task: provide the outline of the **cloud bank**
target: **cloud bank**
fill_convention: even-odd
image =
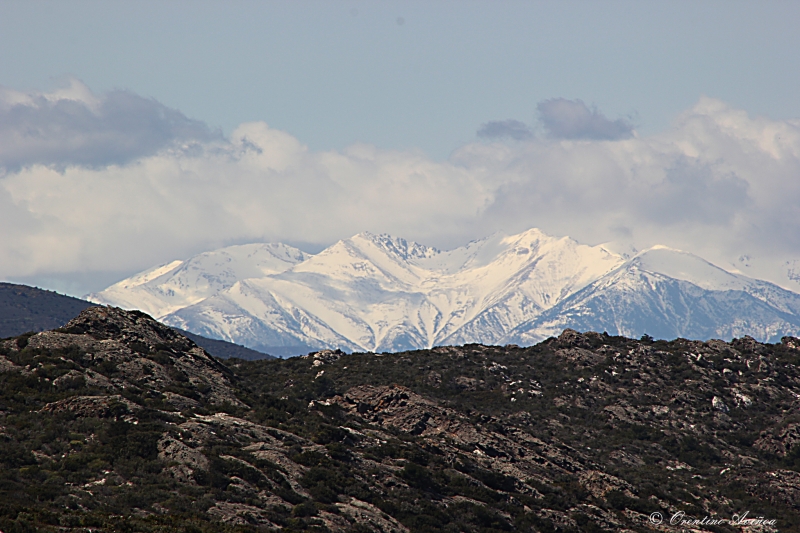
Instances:
[[[4,111],[19,105],[35,106],[38,138],[23,127],[4,124],[2,136],[27,140],[18,152],[3,147],[4,168],[0,174],[0,278],[75,272],[133,271],[223,245],[259,241],[301,242],[327,244],[362,231],[387,232],[446,249],[496,231],[515,232],[534,227],[589,243],[623,239],[641,247],[660,243],[694,252],[713,260],[747,256],[775,262],[800,258],[800,122],[752,117],[717,100],[705,98],[679,116],[669,130],[647,138],[632,137],[628,126],[605,129],[609,122],[595,109],[577,141],[548,125],[551,136],[515,138],[500,127],[481,142],[464,145],[445,162],[432,161],[420,152],[382,150],[360,143],[340,152],[313,152],[293,137],[262,122],[244,123],[225,140],[204,126],[158,104],[129,94],[83,95],[2,93]],[[143,140],[145,131],[162,132],[153,140]],[[75,153],[65,148],[78,135]],[[513,131],[524,131],[518,125],[503,123]]]

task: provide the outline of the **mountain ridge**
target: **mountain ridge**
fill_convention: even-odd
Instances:
[[[284,260],[256,277],[239,279],[220,268],[191,273],[187,265],[200,265],[209,257],[235,257],[238,249],[221,249],[191,258],[148,280],[144,296],[126,280],[90,297],[95,301],[147,310],[158,306],[165,313],[158,318],[176,327],[260,349],[299,354],[316,349],[338,348],[348,351],[392,352],[474,342],[493,344],[518,343],[533,344],[565,328],[593,329],[631,336],[668,334],[673,337],[704,338],[709,334],[728,338],[746,333],[762,340],[775,340],[784,335],[800,334],[800,295],[766,282],[728,272],[693,254],[658,245],[642,251],[624,250],[615,253],[610,245],[587,246],[567,237],[554,237],[534,228],[516,235],[494,234],[446,252],[394,236],[364,232],[337,242],[314,256],[277,244],[248,246],[282,250]],[[197,290],[181,309],[171,309],[177,300],[168,293],[174,287],[186,287],[199,276],[217,290]],[[576,297],[591,286],[595,302],[603,302],[604,312],[597,308],[591,321],[568,305],[578,305]],[[737,291],[743,292],[752,316],[745,316],[735,305]],[[696,315],[711,325],[692,327],[690,309],[709,308]],[[623,290],[623,282],[637,290]],[[163,298],[155,305],[150,298]]]
[[[588,330],[610,331],[614,334],[632,335],[631,327],[661,339],[672,338],[709,339],[754,335],[772,342],[797,329],[799,321],[796,316],[784,313],[743,291],[707,291],[687,282],[650,274],[641,277],[650,278],[648,284],[655,286],[654,290],[627,298],[621,297],[613,284],[603,292],[594,293],[593,286],[588,287],[529,322],[517,326],[505,340],[511,343],[527,345],[542,337],[557,333],[566,324]],[[636,299],[645,299],[628,315],[625,303]],[[615,297],[624,303],[618,306],[614,301]],[[672,322],[662,317],[673,318]],[[749,323],[747,317],[754,318]]]

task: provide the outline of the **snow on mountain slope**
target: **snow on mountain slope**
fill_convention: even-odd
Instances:
[[[633,260],[643,270],[660,274],[679,280],[686,281],[706,290],[714,291],[741,290],[784,313],[800,315],[800,300],[798,294],[782,288],[772,283],[728,272],[692,254],[662,246],[656,246],[637,255]]]
[[[694,255],[660,246],[638,253],[634,249],[621,252],[612,245],[586,246],[566,237],[555,238],[533,229],[514,236],[496,234],[450,251],[442,251],[396,237],[364,233],[342,240],[313,256],[281,244],[230,247],[150,269],[92,296],[94,301],[145,310],[170,325],[210,337],[231,341],[270,353],[289,354],[327,347],[356,351],[396,351],[472,342],[529,344],[558,333],[566,327],[582,330],[592,329],[636,336],[645,333],[661,337],[726,338],[745,333],[764,340],[800,330],[800,296],[769,283],[727,272]]]
[[[581,245],[570,239],[555,239],[534,229],[512,237],[496,235],[455,250],[445,252],[385,235],[360,234],[339,242],[283,273],[246,280],[254,290],[246,293],[223,289],[213,300],[204,301],[164,317],[165,323],[214,336],[209,323],[210,307],[234,309],[217,301],[236,302],[236,311],[215,318],[218,336],[254,347],[259,335],[290,343],[329,345],[334,342],[333,331],[347,339],[346,348],[374,351],[391,351],[427,347],[448,342],[494,342],[521,321],[542,311],[619,264],[621,259],[600,248]],[[295,316],[302,312],[303,322],[290,322],[275,317]],[[238,326],[246,314],[248,325],[246,335]],[[263,327],[271,328],[270,335],[263,333]]]
[[[316,347],[331,345],[353,350],[377,349],[385,337],[397,339],[419,325],[405,319],[397,322],[397,317],[413,316],[417,308],[422,307],[423,296],[413,290],[425,272],[407,260],[424,257],[439,251],[386,236],[363,234],[337,243],[285,273],[246,280],[206,300],[178,311],[164,318],[165,323],[200,330],[219,338],[237,338],[241,343],[280,346],[301,344]],[[424,338],[415,338],[409,348],[425,342]]]
[[[503,249],[490,239],[483,247],[502,250],[489,262],[480,259],[484,255],[479,252],[462,266],[462,270],[453,276],[451,288],[469,287],[473,305],[456,320],[449,321],[448,325],[435,340],[435,344],[459,344],[478,341],[488,343],[498,342],[512,328],[529,317],[542,312],[622,263],[622,259],[600,247],[582,245],[571,239],[550,237],[538,230],[530,230],[519,235],[498,239]]]
[[[770,283],[727,272],[691,254],[663,247],[654,247],[633,258],[620,267],[540,315],[520,324],[503,341],[521,344],[530,344],[559,333],[567,327],[583,331],[592,330],[633,337],[647,334],[659,338],[726,339],[746,335],[774,343],[783,335],[800,335],[800,296]]]
[[[164,322],[175,327],[195,331],[202,331],[204,336],[222,339],[235,339],[257,350],[276,355],[290,355],[332,346],[352,351],[360,348],[305,311],[277,298],[259,286],[256,278],[236,283],[227,290],[169,315]]]
[[[308,254],[284,244],[249,244],[228,247],[200,254],[184,261],[174,261],[148,270],[113,285],[100,292],[84,296],[87,300],[97,303],[117,306],[128,309],[138,309],[158,318],[198,302],[222,290],[230,287],[239,280],[279,273],[309,258]]]

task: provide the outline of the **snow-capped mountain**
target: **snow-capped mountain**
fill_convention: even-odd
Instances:
[[[800,330],[800,296],[770,283],[727,272],[692,254],[657,246],[638,255],[536,317],[517,326],[504,340],[518,344],[529,344],[559,333],[568,327],[582,331],[605,331],[613,335],[639,336],[645,333],[658,338],[673,339],[679,337],[698,339],[721,338],[727,339],[748,335],[769,342],[777,342],[783,335],[797,335]]]
[[[313,256],[281,244],[250,245],[225,248],[151,269],[88,297],[93,301],[144,310],[168,324],[209,337],[224,339],[272,353],[287,355],[327,346],[356,351],[393,351],[472,342],[531,344],[569,327],[635,336],[645,333],[659,337],[723,338],[748,334],[763,340],[800,332],[800,296],[769,283],[726,272],[691,254],[658,246],[641,253],[612,251],[610,246],[586,246],[568,238],[554,238],[534,229],[515,236],[494,235],[446,252],[394,237],[364,233],[341,241]]]

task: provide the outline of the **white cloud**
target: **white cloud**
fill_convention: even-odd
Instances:
[[[695,107],[680,115],[670,130],[656,136],[615,141],[536,140],[520,148],[475,145],[465,147],[452,159],[472,168],[482,167],[493,174],[508,176],[484,216],[487,221],[511,223],[517,219],[518,229],[534,224],[593,243],[629,234],[643,246],[663,242],[718,260],[743,250],[763,256],[800,255],[800,156],[800,123],[753,118],[718,101],[703,97]]]
[[[329,243],[362,231],[387,232],[440,247],[455,246],[497,230],[512,232],[536,226],[550,233],[593,243],[627,238],[642,246],[660,243],[692,251],[712,260],[747,255],[780,259],[800,257],[800,123],[756,118],[707,97],[678,118],[669,130],[653,137],[616,140],[567,140],[531,138],[518,143],[473,143],[460,148],[447,162],[433,162],[420,152],[381,150],[368,145],[355,145],[341,152],[311,152],[298,140],[261,122],[243,124],[227,139],[193,140],[191,149],[171,140],[135,156],[139,147],[111,164],[100,164],[103,145],[85,144],[94,164],[86,166],[68,158],[60,163],[55,156],[9,169],[0,178],[0,278],[91,271],[133,271],[225,244],[260,240]],[[93,98],[105,106],[110,96],[81,95],[88,110]],[[85,138],[92,139],[92,125],[86,127]],[[64,132],[76,129],[67,120]],[[120,113],[135,113],[135,106]]]

